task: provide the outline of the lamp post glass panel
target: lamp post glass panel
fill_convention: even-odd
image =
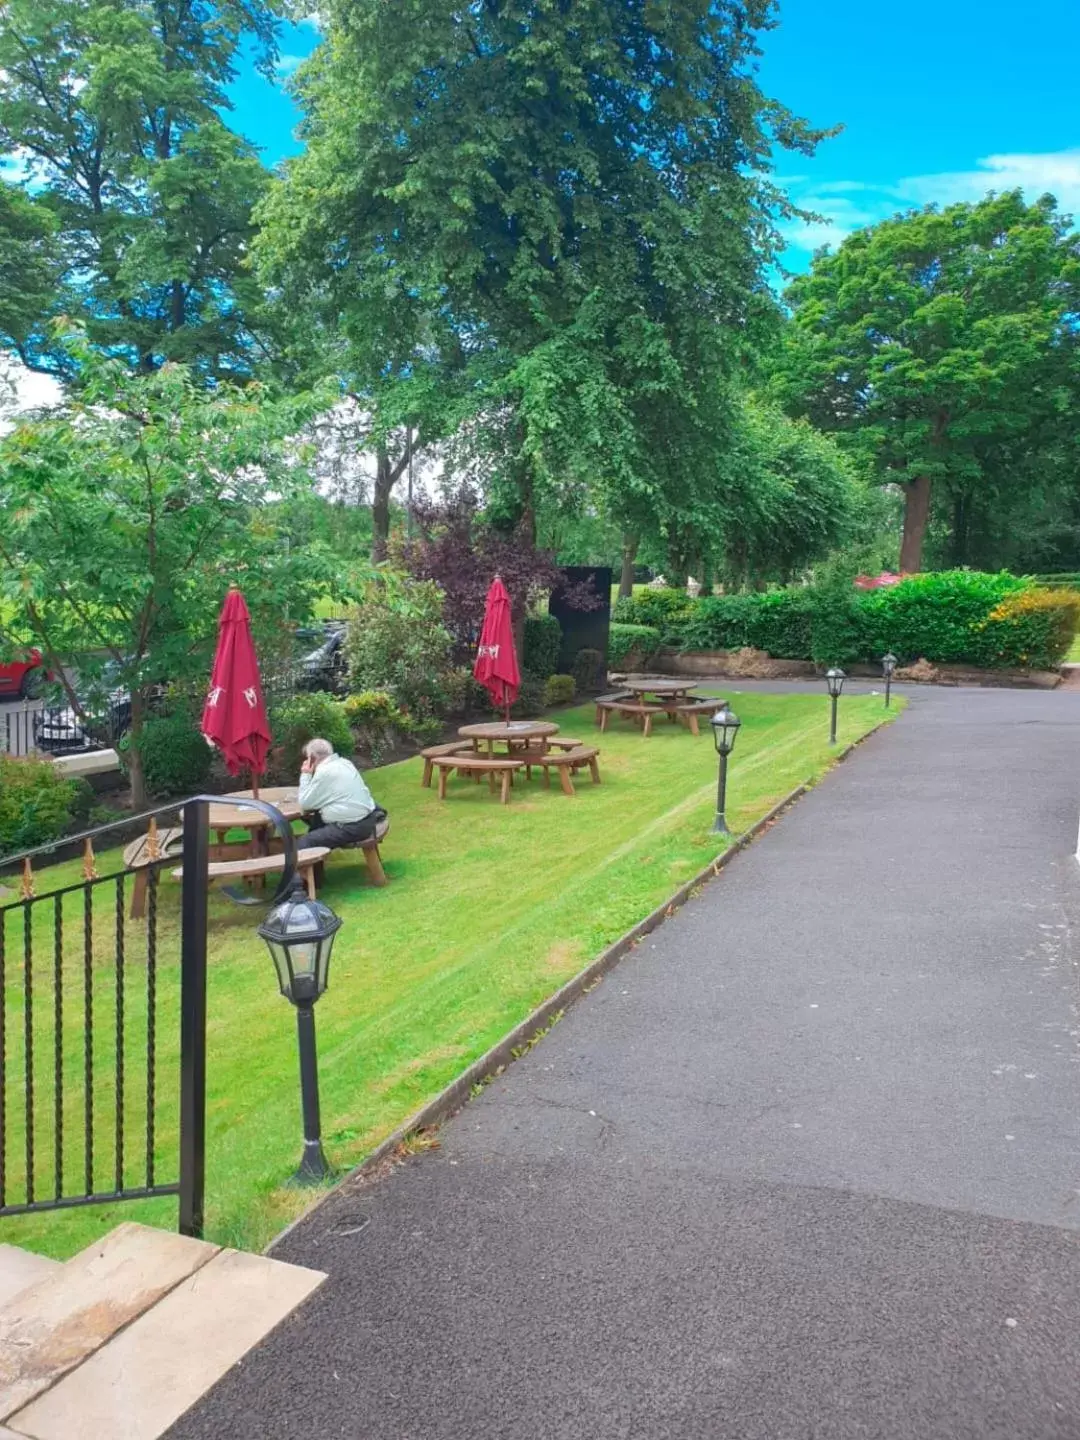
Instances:
[[[884,655],[882,659],[882,668],[885,681],[885,705],[888,709],[890,705],[891,686],[893,675],[898,661],[895,655],[890,652]]]
[[[836,744],[837,719],[837,704],[847,675],[842,669],[830,668],[826,673],[826,680],[828,691],[831,701],[831,715],[829,744]]]
[[[719,769],[716,814],[711,833],[730,834],[725,818],[726,800],[727,768],[728,757],[733,749],[741,722],[735,714],[725,705],[711,717],[711,723],[715,745],[719,758]]]
[[[289,894],[270,911],[258,932],[267,945],[276,968],[281,993],[296,1007],[297,1015],[304,1139],[303,1157],[292,1182],[303,1185],[320,1181],[331,1173],[322,1149],[314,1016],[314,1004],[327,988],[330,959],[336,933],[343,923],[328,906],[307,896],[298,878]]]

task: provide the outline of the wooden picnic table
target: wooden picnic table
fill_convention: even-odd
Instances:
[[[546,740],[559,732],[559,725],[550,722],[522,720],[477,723],[461,727],[458,732],[461,737],[472,741],[474,750],[479,753],[482,744],[486,743],[488,757],[494,756],[496,744],[502,742],[509,756],[521,755],[530,749],[536,749],[543,753],[547,750]]]
[[[209,827],[217,841],[212,847],[211,860],[219,861],[264,855],[268,853],[270,833],[274,828],[272,819],[259,810],[228,803],[235,800],[258,798],[276,807],[288,822],[300,818],[302,812],[299,803],[297,786],[261,787],[257,797],[249,790],[228,793],[209,806]],[[248,841],[230,845],[226,841],[227,833],[235,828],[248,832]]]
[[[670,678],[632,677],[621,682],[617,688],[628,692],[644,700],[654,696],[661,700],[696,698],[693,694],[696,688],[696,682],[688,679]]]

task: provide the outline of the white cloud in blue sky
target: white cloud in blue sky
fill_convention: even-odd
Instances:
[[[1080,219],[1080,147],[1044,153],[990,155],[977,159],[972,169],[913,175],[885,184],[855,181],[815,181],[799,175],[782,177],[782,182],[798,206],[823,218],[807,223],[792,220],[781,227],[791,250],[811,253],[823,245],[837,246],[852,231],[913,207],[979,200],[991,190],[999,192],[1020,188],[1030,202],[1046,192],[1055,195],[1062,211]]]

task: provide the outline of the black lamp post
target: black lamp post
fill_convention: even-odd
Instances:
[[[830,668],[826,673],[826,681],[829,695],[831,699],[831,716],[829,744],[836,744],[837,717],[837,706],[847,674],[840,668]]]
[[[889,652],[882,657],[882,668],[885,681],[885,705],[887,709],[890,705],[891,685],[894,672],[898,661],[895,655]]]
[[[724,704],[711,718],[714,741],[719,758],[719,768],[716,815],[711,833],[730,834],[725,818],[727,771],[728,758],[733,749],[741,722],[738,717]]]
[[[297,1015],[304,1138],[303,1156],[292,1183],[300,1185],[316,1183],[327,1177],[331,1171],[322,1149],[319,1104],[314,1014],[314,1004],[327,988],[330,958],[335,936],[342,922],[328,906],[307,896],[298,877],[289,892],[269,913],[257,932],[266,942],[277,972],[281,993],[296,1007]]]

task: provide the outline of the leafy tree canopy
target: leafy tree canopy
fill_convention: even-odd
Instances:
[[[809,274],[794,281],[786,295],[794,313],[775,384],[786,405],[822,429],[846,432],[883,481],[903,486],[906,505],[901,568],[919,570],[932,493],[944,502],[992,487],[1010,448],[1040,433],[1048,444],[1068,424],[1077,397],[1077,315],[1080,311],[1080,242],[1050,196],[1028,206],[1017,191],[939,210],[933,206],[851,234],[835,253],[819,253]]]
[[[757,34],[772,21],[771,0],[477,0],[465,6],[446,0],[329,0],[327,38],[297,77],[306,147],[263,206],[259,253],[265,274],[289,294],[314,298],[324,314],[340,317],[355,381],[385,414],[417,423],[422,433],[457,433],[475,454],[481,479],[502,487],[507,526],[523,515],[528,526],[545,492],[565,496],[586,485],[612,518],[655,510],[670,489],[687,495],[726,418],[728,386],[773,310],[763,272],[775,250],[774,221],[786,202],[765,177],[775,144],[810,151],[819,136],[760,91],[754,73]]]
[[[188,369],[170,363],[148,377],[97,354],[81,340],[65,345],[84,378],[76,393],[42,418],[24,421],[0,441],[0,599],[13,631],[32,638],[60,674],[74,663],[84,677],[111,661],[111,684],[129,687],[133,697],[133,747],[136,755],[146,692],[155,683],[207,677],[222,597],[233,580],[244,588],[263,657],[281,652],[282,618],[304,619],[316,594],[331,583],[332,572],[320,547],[285,548],[274,518],[308,483],[289,438],[300,430],[316,402],[309,396],[287,402],[269,402],[257,387],[202,389]],[[268,492],[281,500],[277,508],[264,505]]]
[[[23,197],[22,224],[54,229],[63,264],[51,293],[37,285],[38,303],[0,310],[0,345],[15,349],[32,367],[67,372],[71,355],[51,344],[48,319],[62,313],[84,322],[90,339],[146,369],[172,359],[215,373],[250,368],[264,307],[261,291],[243,265],[252,232],[251,211],[269,178],[251,146],[224,126],[219,114],[242,47],[267,74],[273,67],[277,19],[288,12],[288,0],[5,0],[0,7],[0,151],[28,168],[32,195]],[[0,207],[0,235],[7,235],[12,218]]]

